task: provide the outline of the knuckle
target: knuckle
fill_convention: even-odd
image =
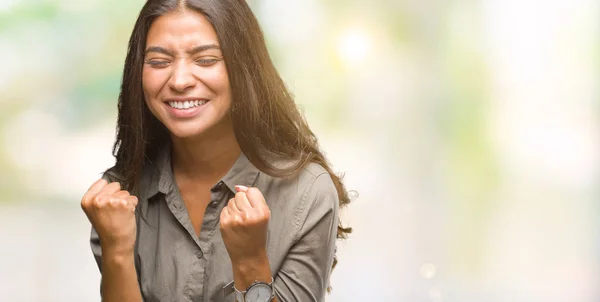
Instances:
[[[269,219],[268,214],[263,213],[262,212],[260,216],[258,216],[257,221],[261,223],[267,221]]]
[[[229,219],[228,219],[225,217],[224,216],[222,220],[221,218],[220,224],[221,228],[225,229],[230,227],[230,223]]]
[[[258,210],[256,214],[255,219],[258,221],[263,221],[267,219],[268,219],[268,215],[269,215],[266,211],[262,210]]]
[[[98,195],[96,195],[93,199],[91,203],[91,207],[92,206],[97,208],[102,206],[102,201],[103,203],[104,196]]]
[[[115,208],[121,205],[122,203],[122,199],[111,196],[108,200],[108,204],[113,208]]]
[[[121,198],[113,198],[112,201],[114,206],[118,207],[122,207],[127,204],[126,200],[125,200]]]
[[[84,208],[88,207],[90,202],[89,197],[85,196],[84,196],[81,201],[81,206]]]
[[[237,217],[240,222],[246,222],[251,220],[252,218],[252,216],[247,212],[241,212]]]
[[[244,219],[246,215],[245,213],[241,215],[236,215],[232,218],[234,218],[235,225],[241,225],[245,224],[245,220],[247,219]]]

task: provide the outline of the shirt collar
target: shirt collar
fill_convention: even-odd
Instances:
[[[234,164],[228,172],[222,179],[221,181],[228,187],[230,191],[234,193],[236,192],[235,187],[237,185],[241,185],[249,187],[253,186],[258,175],[259,171],[249,160],[242,151]]]
[[[171,165],[171,143],[164,146],[151,164],[154,168],[153,173],[148,191],[149,200],[159,193],[166,195],[173,190],[175,183]],[[235,193],[235,185],[252,186],[254,183],[260,171],[252,164],[242,151],[239,156],[231,168],[222,179],[212,187],[217,188],[221,183],[225,184],[230,191]]]

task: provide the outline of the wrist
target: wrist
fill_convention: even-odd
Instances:
[[[234,261],[232,261],[232,264],[235,286],[239,290],[245,290],[249,286],[256,281],[268,283],[272,281],[269,260],[265,252],[263,255],[257,255],[253,257],[248,257]]]
[[[134,253],[133,249],[113,248],[102,248],[102,257],[103,261],[111,262],[116,263],[125,263],[129,261],[134,259]]]
[[[232,261],[232,266],[234,271],[244,275],[254,275],[258,271],[263,271],[265,267],[269,267],[269,261],[266,255],[264,257],[246,258],[235,261]]]
[[[238,255],[234,257],[230,257],[233,266],[253,266],[264,262],[268,262],[268,258],[267,253],[265,249],[262,249],[250,252],[246,252],[242,255]]]
[[[127,272],[135,271],[135,264],[134,257],[133,253],[129,254],[112,254],[110,253],[106,255],[102,255],[101,273],[109,273],[121,275]]]

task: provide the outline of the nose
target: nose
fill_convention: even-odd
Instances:
[[[191,66],[185,62],[178,62],[174,67],[171,77],[169,80],[169,85],[174,91],[182,92],[189,88],[193,87],[195,85],[196,81],[193,75]]]

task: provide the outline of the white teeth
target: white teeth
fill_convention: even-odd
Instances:
[[[205,100],[192,100],[194,101],[174,102],[168,102],[169,105],[174,108],[179,109],[187,109],[192,108],[198,106],[204,105],[207,101]]]

